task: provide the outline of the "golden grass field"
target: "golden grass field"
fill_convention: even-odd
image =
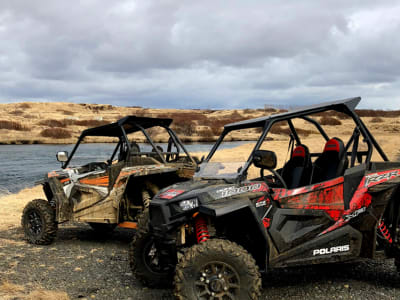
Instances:
[[[225,124],[242,120],[259,117],[281,112],[281,110],[271,108],[259,109],[241,109],[233,110],[157,109],[134,107],[122,107],[109,105],[65,103],[41,103],[28,102],[22,103],[0,104],[0,144],[31,144],[35,143],[58,144],[75,143],[77,138],[84,129],[113,122],[125,116],[130,115],[153,117],[164,117],[173,118],[172,127],[184,142],[206,142],[215,141]],[[396,136],[400,129],[400,111],[389,112],[363,111],[363,119],[372,132],[378,137]],[[330,125],[324,126],[329,135],[350,131],[347,126],[351,121],[336,115],[334,121],[342,123],[344,130],[338,130],[337,126]],[[232,140],[255,140],[259,133],[254,131],[240,132],[231,136]],[[303,121],[298,121],[298,128],[305,130],[305,134],[312,135],[316,132],[315,128]],[[151,136],[157,142],[166,142],[168,138],[166,134],[153,129]],[[274,131],[273,138],[281,138],[278,133],[285,133],[286,125]],[[108,138],[95,138],[87,142],[110,142]],[[317,120],[322,120],[323,116],[317,116]],[[144,138],[138,136],[139,141]],[[383,117],[378,117],[381,112]]]

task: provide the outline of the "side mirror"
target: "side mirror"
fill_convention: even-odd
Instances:
[[[277,158],[275,152],[267,150],[256,150],[254,153],[253,158],[253,162],[255,166],[259,168],[272,170],[276,168],[277,162]]]
[[[57,153],[56,156],[57,160],[60,162],[66,162],[68,159],[68,152],[66,151],[61,151]]]

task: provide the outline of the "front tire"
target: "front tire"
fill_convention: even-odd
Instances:
[[[260,296],[261,282],[261,277],[254,259],[244,248],[230,241],[218,239],[214,239],[195,245],[187,250],[176,266],[175,285],[175,295],[179,300],[190,299],[231,299],[244,300],[248,299],[252,300],[256,299]]]
[[[21,222],[22,227],[24,231],[25,237],[28,241],[33,244],[44,245],[51,244],[56,236],[58,226],[55,220],[55,209],[50,205],[48,201],[41,199],[35,199],[26,205],[23,211]]]
[[[129,260],[131,269],[136,278],[140,280],[145,286],[157,288],[166,287],[170,287],[172,284],[173,268],[163,266],[159,264],[158,250],[155,248],[155,244],[152,236],[149,231],[149,212],[146,208],[143,213],[139,215],[137,223],[137,231],[130,245],[129,254]]]

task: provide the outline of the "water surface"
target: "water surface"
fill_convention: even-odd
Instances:
[[[40,179],[51,170],[60,169],[61,165],[56,159],[56,152],[67,150],[70,154],[74,146],[72,143],[71,145],[0,145],[0,196],[9,193],[14,193],[24,188],[33,186],[35,182]],[[110,158],[116,144],[100,144],[81,144],[78,150],[74,156],[74,164],[79,165],[95,161],[104,161]],[[186,144],[186,149],[190,152],[208,152],[214,144],[207,143],[199,143],[197,144]],[[231,142],[222,144],[220,148],[232,148],[248,142]],[[142,151],[151,151],[150,144],[139,144]],[[166,144],[158,143],[162,147],[166,152]]]

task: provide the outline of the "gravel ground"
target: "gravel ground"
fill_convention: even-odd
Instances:
[[[50,246],[34,246],[23,241],[23,234],[21,228],[0,231],[0,279],[15,284],[24,286],[26,293],[39,288],[49,290],[66,291],[71,299],[158,299],[163,300],[174,299],[171,290],[149,289],[142,286],[133,276],[129,267],[127,250],[134,231],[118,229],[108,238],[98,236],[87,225],[75,225],[68,224],[60,226],[56,241]],[[368,261],[352,263],[306,267],[272,271],[263,278],[263,289],[261,299],[373,299],[400,299],[400,277],[397,273],[392,260]]]

